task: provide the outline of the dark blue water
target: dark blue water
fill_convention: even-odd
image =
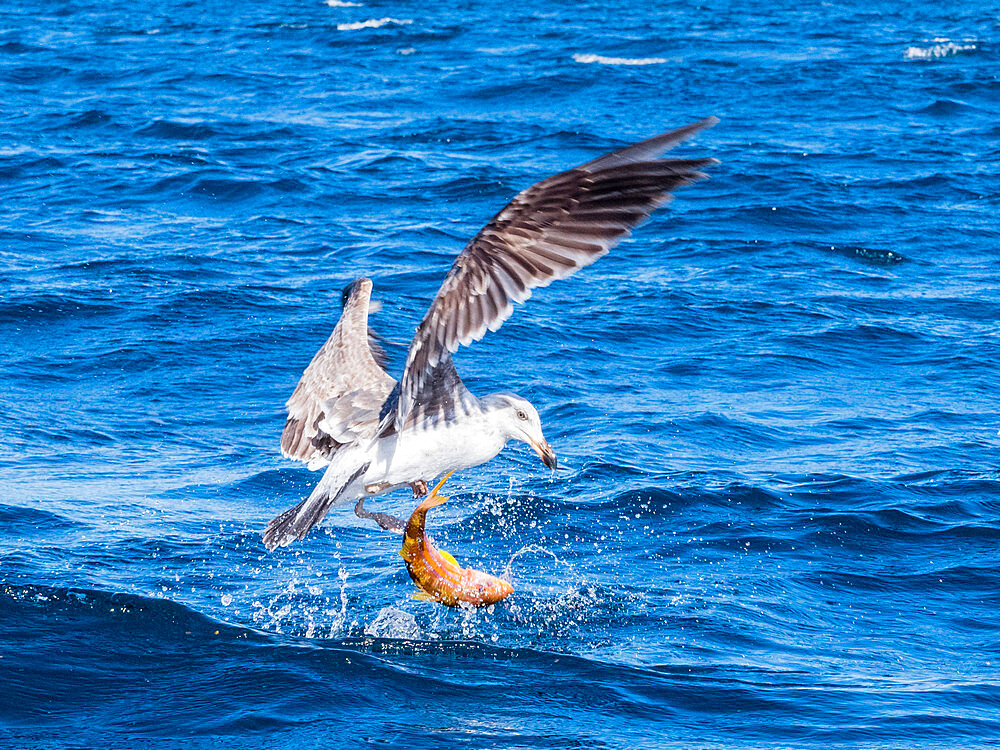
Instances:
[[[632,3],[350,3],[63,0],[3,4],[0,22],[0,744],[17,747],[111,746],[588,748],[979,747],[1000,745],[1000,47],[995,8],[975,3]],[[461,245],[520,188],[607,150],[713,114],[722,122],[676,153],[722,162],[598,265],[541,292],[502,329],[459,355],[458,367],[475,393],[514,389],[536,403],[562,466],[554,477],[522,446],[450,480],[452,501],[430,517],[438,542],[461,560],[511,576],[518,592],[491,611],[463,612],[416,600],[393,537],[339,509],[304,542],[269,555],[259,540],[266,521],[308,493],[319,475],[279,457],[284,401],[338,317],[341,286],[369,274],[385,307],[373,321],[387,339],[405,343]],[[401,492],[372,507],[404,514],[413,503]]]

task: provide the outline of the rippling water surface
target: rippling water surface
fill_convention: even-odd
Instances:
[[[975,747],[1000,744],[1000,191],[1000,66],[995,9],[968,3],[656,3],[411,3],[266,0],[250,3],[65,0],[0,7],[0,742],[13,747],[123,746],[592,748]],[[259,539],[266,521],[307,494],[318,475],[279,457],[284,401],[339,314],[339,289],[358,274],[371,275],[384,308],[373,321],[389,342],[406,342],[456,252],[513,194],[543,176],[712,113],[722,122],[677,152],[722,162],[598,265],[540,293],[499,332],[459,354],[459,367],[473,391],[516,390],[537,404],[562,466],[553,476],[522,446],[451,480],[452,501],[430,517],[437,540],[461,560],[512,577],[517,594],[492,609],[465,613],[414,600],[395,537],[365,525],[342,507],[302,543],[268,554]],[[400,492],[375,507],[404,514],[413,502]],[[405,350],[389,345],[397,369]]]

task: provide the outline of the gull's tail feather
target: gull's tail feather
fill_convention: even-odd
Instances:
[[[263,534],[263,541],[268,550],[289,545],[294,541],[303,539],[307,532],[319,522],[334,505],[341,501],[343,492],[367,471],[369,464],[365,463],[344,479],[339,481],[337,467],[332,465],[308,498],[292,508],[285,511],[270,521]]]

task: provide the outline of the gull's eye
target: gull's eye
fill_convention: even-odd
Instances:
[[[519,409],[516,413],[517,418],[522,421],[527,421],[528,418],[525,412]]]

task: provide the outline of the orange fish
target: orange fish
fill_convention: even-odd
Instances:
[[[513,587],[508,581],[471,568],[461,568],[452,555],[435,547],[425,533],[426,512],[431,508],[442,504],[449,499],[437,493],[452,472],[448,473],[411,515],[405,529],[403,546],[400,551],[412,580],[422,591],[416,598],[435,600],[449,606],[460,606],[463,602],[478,607],[495,604],[513,593]]]

